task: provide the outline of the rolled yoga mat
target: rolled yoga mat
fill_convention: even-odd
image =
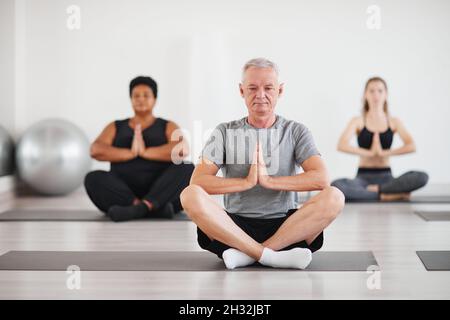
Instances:
[[[416,253],[428,271],[450,271],[450,251],[417,251]]]
[[[121,252],[69,251],[10,251],[0,257],[0,270],[31,270],[64,271],[70,266],[75,265],[85,271],[222,271],[227,270],[222,260],[212,253],[203,251],[179,252],[175,251]],[[306,271],[367,271],[370,266],[376,266],[377,264],[372,252],[325,252],[318,251],[313,254],[313,259]],[[275,269],[255,265],[250,267],[234,269],[238,271],[300,271],[293,269]]]
[[[426,221],[450,221],[450,211],[424,211],[426,210],[420,211],[419,210],[414,212],[420,217]]]
[[[13,209],[0,213],[0,221],[110,221],[110,219],[102,212],[95,210],[85,210],[63,209]],[[153,220],[170,221],[174,220],[179,221],[190,221],[189,217],[183,212],[180,212],[175,215],[173,219],[152,218],[145,218],[140,220]]]

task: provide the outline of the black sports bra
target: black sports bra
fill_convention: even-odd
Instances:
[[[151,172],[160,171],[167,168],[171,162],[158,161],[154,160],[149,160],[139,157],[125,162],[112,162],[110,167],[112,172],[116,173],[121,176],[137,176]],[[159,146],[167,143],[166,133],[165,135],[166,126],[168,121],[162,118],[156,118],[155,122],[148,127],[143,129],[142,132],[143,138],[147,147]],[[121,148],[131,148],[133,139],[134,131],[129,125],[129,118],[115,121],[116,130],[116,134],[112,145]]]
[[[359,133],[357,138],[359,147],[367,149],[371,148],[373,136],[373,132],[369,131],[366,126],[365,121],[365,117],[364,120],[364,127]],[[388,125],[388,129],[380,134],[380,142],[383,149],[388,149],[391,147],[393,140],[394,133],[391,128],[389,123],[389,119],[387,118]]]

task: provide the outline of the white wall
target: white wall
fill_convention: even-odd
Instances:
[[[14,38],[15,34],[14,21],[14,0],[2,0],[0,3],[0,126],[4,127],[12,136],[14,129],[14,61]],[[3,197],[3,194],[13,188],[13,180],[12,176],[0,176],[0,197]],[[6,202],[4,198],[2,202]],[[2,171],[0,174],[4,174]]]
[[[2,0],[0,3],[0,125],[9,132],[12,132],[14,128],[14,75],[14,34],[14,0]]]
[[[18,46],[22,53],[18,83],[21,102],[17,104],[15,124],[18,134],[37,120],[48,117],[63,117],[79,125],[92,140],[109,121],[129,116],[131,112],[128,96],[128,80],[139,74],[150,74],[160,84],[160,98],[155,112],[161,116],[172,119],[192,132],[195,121],[200,121],[203,130],[212,128],[219,122],[244,117],[246,109],[238,93],[241,67],[246,60],[259,56],[271,58],[279,64],[286,87],[285,95],[277,107],[280,114],[304,123],[311,129],[334,177],[355,175],[357,158],[335,152],[336,139],[348,120],[360,111],[362,90],[365,80],[372,75],[381,75],[387,80],[390,90],[391,112],[402,119],[416,140],[418,153],[393,159],[394,172],[398,174],[408,169],[423,169],[429,172],[433,183],[450,183],[450,155],[447,124],[450,118],[450,36],[450,2],[446,0],[382,1],[351,0],[343,1],[287,1],[139,0],[130,1],[110,0],[16,0],[24,3],[22,21],[18,27],[24,30]],[[81,7],[81,29],[70,31],[66,26],[66,8],[73,4]],[[366,27],[367,7],[373,3],[381,8],[381,30],[370,30]]]

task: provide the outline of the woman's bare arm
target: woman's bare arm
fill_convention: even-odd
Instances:
[[[373,151],[369,149],[362,148],[353,146],[350,143],[351,138],[353,137],[358,130],[360,125],[360,121],[361,121],[359,117],[354,117],[349,123],[341,135],[338,142],[337,150],[345,153],[354,154],[365,157],[373,156]]]
[[[406,154],[415,152],[416,150],[415,144],[413,139],[411,135],[407,130],[401,121],[397,118],[393,118],[392,117],[391,122],[393,124],[394,130],[398,133],[400,137],[403,142],[403,146],[394,149],[384,150],[383,151],[382,155],[385,156],[389,156]]]
[[[112,146],[113,141],[116,133],[115,123],[113,122],[108,124],[97,138],[91,145],[90,149],[90,153],[91,157],[99,161],[119,162],[123,162],[128,161],[136,157],[138,154],[133,153],[131,149],[125,148],[120,148]]]
[[[170,120],[167,124],[166,132],[165,132],[168,143],[159,146],[153,147],[146,147],[144,151],[140,156],[145,159],[149,160],[166,161],[180,161],[189,155],[189,146],[187,140],[183,136],[181,132],[180,127],[175,123]]]

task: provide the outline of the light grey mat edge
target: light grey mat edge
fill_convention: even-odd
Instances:
[[[431,271],[450,271],[450,251],[416,251],[416,253],[426,269],[426,270]]]
[[[0,222],[3,221],[112,221],[106,217],[103,213],[97,210],[86,210],[64,209],[11,209],[0,213]],[[141,219],[141,220],[169,221],[190,221],[189,217],[183,212],[175,214],[174,219],[148,218]]]
[[[421,210],[417,210],[413,212],[424,220],[428,222],[429,221],[450,221],[450,211],[437,211]]]
[[[401,201],[372,201],[362,200],[354,201],[356,200],[348,201],[346,202],[349,203],[367,203],[380,204],[401,203],[450,203],[450,195],[443,195],[439,196],[412,196],[410,200],[406,201],[407,200]]]

